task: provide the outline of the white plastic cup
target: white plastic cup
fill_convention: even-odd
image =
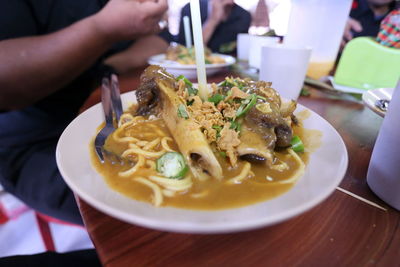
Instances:
[[[246,33],[239,33],[237,36],[237,56],[238,60],[243,61],[248,61],[249,59],[249,51],[250,41],[251,35]]]
[[[280,41],[280,37],[263,36],[259,36],[253,35],[250,37],[249,54],[249,66],[255,68],[260,69],[261,65],[261,47],[265,45],[272,44],[276,44]]]
[[[300,94],[305,78],[312,50],[310,47],[296,46],[281,44],[270,44],[262,47],[261,58],[261,66],[259,79],[265,81],[272,82],[272,87],[279,92],[281,96],[287,99],[297,100]]]
[[[372,154],[367,175],[367,182],[372,191],[381,199],[391,206],[400,211],[400,155],[399,151],[400,143],[400,90],[400,80],[399,80],[389,105],[379,132]]]

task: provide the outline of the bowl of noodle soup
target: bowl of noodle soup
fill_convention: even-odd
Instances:
[[[278,170],[266,171],[264,167],[239,159],[237,164],[233,166],[230,158],[211,149],[222,167],[224,179],[208,179],[197,181],[194,169],[189,170],[185,176],[180,179],[164,179],[157,170],[157,158],[168,152],[180,152],[180,143],[175,140],[164,120],[154,115],[144,116],[133,116],[137,110],[136,92],[130,92],[122,95],[125,113],[120,121],[120,126],[106,145],[112,147],[114,153],[124,154],[126,162],[117,168],[108,162],[103,165],[98,162],[93,147],[93,139],[103,122],[101,103],[96,105],[79,115],[65,130],[58,143],[56,155],[59,168],[64,180],[78,196],[93,206],[109,215],[130,223],[159,230],[188,233],[217,233],[241,231],[271,225],[303,213],[321,202],[333,192],[343,177],[347,168],[347,151],[340,136],[329,123],[312,111],[298,104],[294,112],[301,122],[303,127],[294,131],[303,141],[307,151],[300,156],[292,151],[280,151],[277,162],[286,160],[292,167],[287,170]],[[160,189],[153,189],[150,184],[157,184]],[[245,180],[253,182],[246,185]]]

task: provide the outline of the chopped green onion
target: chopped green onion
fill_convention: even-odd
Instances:
[[[192,87],[188,87],[188,89],[187,87],[188,93],[190,96],[197,95],[198,91],[197,89]]]
[[[214,103],[216,106],[220,101],[224,100],[224,96],[220,94],[215,94],[207,99],[209,100],[207,101]]]
[[[184,75],[179,75],[176,79],[177,81],[182,80],[186,83],[185,84],[192,87],[193,85],[191,81],[190,83],[190,79],[189,81]]]
[[[232,90],[230,90],[226,93],[228,94],[225,96],[229,98],[232,94]]]
[[[222,151],[219,152],[219,153],[222,157],[226,158],[227,156],[226,152]]]
[[[291,143],[291,144],[293,151],[298,152],[296,153],[303,152],[304,152],[304,145],[300,138],[297,136],[293,136],[290,143]]]
[[[238,109],[236,113],[236,117],[240,117],[247,113],[256,103],[257,101],[257,96],[256,94],[252,94],[251,96],[244,101],[243,101],[241,106]]]
[[[161,173],[164,177],[175,179],[181,179],[186,174],[188,170],[188,166],[185,162],[184,158],[181,153],[175,152],[168,152],[164,154],[157,160],[156,165],[157,172]]]
[[[219,132],[222,130],[222,127],[218,125],[214,125],[211,127]]]
[[[222,127],[218,125],[213,125],[212,128],[216,130],[217,133],[216,136],[218,138],[221,136],[220,133],[222,131]]]
[[[186,102],[187,106],[191,106],[194,102],[196,100],[193,99],[191,100],[187,100]]]
[[[235,86],[235,84],[227,80],[228,78],[218,84],[217,86],[220,87],[226,87],[233,88],[231,87]]]
[[[185,119],[188,119],[189,117],[188,113],[187,113],[185,105],[181,104],[178,107],[177,113],[178,111],[178,116]]]
[[[227,86],[227,81],[225,80],[223,81],[222,81],[216,85],[219,87],[223,87]]]
[[[205,60],[205,64],[211,64],[212,62],[210,60],[206,59]]]
[[[230,78],[226,78],[225,80],[217,84],[218,87],[227,87],[231,88],[235,86],[242,90],[245,88],[245,84],[240,80]]]
[[[194,89],[193,86],[192,82],[189,81],[191,80],[189,80],[183,75],[179,75],[176,79],[177,81],[182,80],[183,80],[187,87],[188,94],[191,96],[196,95],[197,95],[198,91],[195,87]]]
[[[242,126],[240,122],[235,121],[231,121],[230,129],[232,129],[238,132],[240,132],[241,128],[241,126]]]

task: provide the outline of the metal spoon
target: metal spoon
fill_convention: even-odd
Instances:
[[[376,101],[375,102],[375,106],[379,109],[385,112],[387,111],[388,106],[390,102],[389,100],[385,99],[380,99]]]

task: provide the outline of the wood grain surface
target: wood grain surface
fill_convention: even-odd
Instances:
[[[337,190],[323,202],[304,214],[279,224],[251,231],[231,234],[202,235],[169,233],[152,230],[125,223],[100,212],[89,205],[84,200],[79,200],[80,208],[86,227],[94,243],[102,263],[106,266],[269,266],[400,266],[400,213],[388,206],[373,194],[366,183],[366,176],[373,146],[383,119],[358,102],[345,100],[325,94],[311,88],[311,96],[299,97],[299,103],[316,112],[334,126],[344,140],[348,151],[349,161],[348,169],[340,187],[378,204],[388,210],[386,211],[376,208]],[[137,88],[141,69],[126,77],[121,77],[121,87],[123,92]],[[100,100],[99,90],[96,90],[84,108],[89,107]],[[230,73],[224,72],[211,78],[210,82],[218,82]]]

